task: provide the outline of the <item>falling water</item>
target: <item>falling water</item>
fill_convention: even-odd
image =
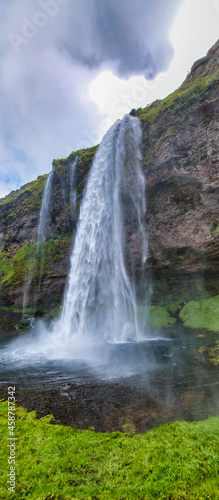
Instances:
[[[47,178],[43,194],[42,202],[40,211],[38,228],[37,239],[37,244],[38,246],[40,242],[45,239],[48,229],[50,221],[51,211],[51,205],[50,200],[52,181],[52,180],[54,172],[53,169],[49,174]]]
[[[79,222],[71,259],[71,264],[67,287],[61,316],[54,326],[54,333],[66,341],[74,335],[90,337],[94,340],[123,341],[130,339],[138,339],[141,334],[138,323],[136,309],[136,300],[134,287],[127,273],[124,258],[124,218],[120,194],[124,192],[136,213],[136,219],[141,236],[143,252],[142,259],[146,258],[146,243],[144,234],[145,202],[144,194],[145,190],[145,181],[140,167],[141,157],[140,149],[141,131],[138,119],[126,114],[122,121],[118,121],[112,126],[103,139],[94,159],[80,211]]]
[[[44,261],[44,251],[39,258],[39,249],[40,243],[44,241],[48,230],[50,220],[51,212],[50,202],[51,192],[51,187],[53,174],[52,170],[47,177],[47,178],[43,194],[39,218],[37,237],[35,255],[32,268],[29,271],[28,278],[26,283],[24,287],[23,298],[23,320],[24,318],[25,312],[28,301],[28,296],[31,286],[33,278],[33,273],[38,260],[40,260],[40,278],[42,274],[43,265]],[[34,307],[36,302],[36,297],[34,297],[32,307]]]
[[[72,210],[74,211],[76,207],[76,203],[77,195],[75,178],[75,174],[77,163],[78,158],[77,156],[74,162],[71,167],[70,180],[70,195]]]

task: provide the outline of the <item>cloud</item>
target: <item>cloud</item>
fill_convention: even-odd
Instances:
[[[64,49],[68,50],[74,60],[89,68],[96,68],[103,64],[113,65],[119,76],[126,77],[133,75],[142,74],[147,78],[154,78],[158,72],[165,70],[173,54],[173,49],[167,36],[176,11],[182,0],[165,0],[165,4],[162,0],[106,0],[74,0],[74,9],[69,9],[67,32],[67,37],[63,37],[63,33],[58,38]]]
[[[96,106],[89,99],[88,89],[91,82],[103,69],[109,68],[117,75],[127,78],[131,75],[143,74],[147,78],[154,78],[158,72],[166,68],[172,56],[172,50],[168,37],[168,32],[178,5],[181,1],[139,0],[41,0],[29,2],[29,0],[0,0],[1,6],[0,35],[0,100],[1,112],[0,135],[0,160],[1,196],[27,182],[50,170],[53,157],[65,157],[73,150],[91,145],[86,132],[95,128],[102,117]]]

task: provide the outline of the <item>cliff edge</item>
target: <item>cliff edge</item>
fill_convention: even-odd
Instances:
[[[168,300],[186,301],[196,297],[214,296],[218,293],[219,235],[219,147],[218,143],[219,131],[219,40],[203,58],[194,63],[184,83],[174,92],[163,100],[158,100],[145,108],[132,111],[141,120],[142,132],[142,168],[146,178],[146,188],[147,210],[145,222],[148,240],[148,257],[145,267],[145,287],[149,282],[153,290],[151,303],[162,303]],[[50,203],[51,221],[45,243],[43,268],[33,264],[42,197],[47,175],[42,176],[0,200],[0,271],[1,275],[0,296],[3,307],[21,311],[23,306],[23,298],[26,289],[26,306],[30,308],[34,305],[33,313],[38,316],[60,307],[61,300],[69,269],[70,253],[74,238],[81,200],[85,184],[97,146],[72,153],[68,158],[53,161],[52,193]],[[142,268],[135,226],[132,222],[128,204],[124,201],[126,244],[125,258],[129,272],[134,267],[136,280],[140,280]],[[73,211],[71,204],[71,193],[68,187],[71,179],[72,166],[76,159],[75,183],[76,201]]]

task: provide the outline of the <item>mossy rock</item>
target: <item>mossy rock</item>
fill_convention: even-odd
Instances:
[[[138,305],[138,316],[140,323],[144,324],[147,326],[157,327],[161,327],[166,328],[172,325],[176,322],[176,318],[171,317],[167,308],[168,307],[160,306],[161,305],[144,306],[140,305],[139,307]]]
[[[72,235],[64,234],[58,237],[50,238],[39,244],[27,242],[22,246],[17,249],[10,255],[6,252],[2,252],[0,255],[0,291],[13,287],[27,280],[32,276],[32,280],[37,280],[41,278],[42,274],[47,275],[54,273],[57,263],[62,260],[64,253],[70,254],[70,250],[72,242]]]
[[[219,332],[219,295],[208,299],[204,299],[197,301],[189,301],[182,309],[179,314],[180,319],[183,321],[184,326],[188,327],[197,328],[204,328],[208,330],[213,331]]]

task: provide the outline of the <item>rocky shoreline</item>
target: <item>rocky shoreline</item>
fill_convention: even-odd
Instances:
[[[175,420],[185,420],[190,421],[204,419],[218,414],[218,408],[215,409],[212,399],[212,389],[210,385],[206,387],[196,387],[188,388],[177,385],[170,390],[162,381],[161,373],[152,397],[148,387],[141,387],[138,380],[124,381],[119,380],[111,382],[98,381],[78,383],[70,383],[64,384],[59,387],[47,387],[31,390],[31,386],[23,387],[21,383],[16,386],[16,400],[18,406],[24,406],[29,411],[36,411],[38,419],[48,414],[53,414],[54,418],[52,423],[57,423],[84,430],[91,428],[97,432],[111,432],[115,431],[128,432],[144,432],[164,423]],[[0,389],[0,399],[7,399],[7,390]]]

